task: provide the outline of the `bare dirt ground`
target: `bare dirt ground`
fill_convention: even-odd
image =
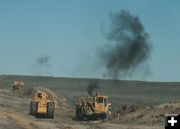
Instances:
[[[1,89],[0,92],[0,129],[158,129],[162,128],[161,126],[143,125],[137,125],[132,122],[129,124],[127,120],[125,123],[123,118],[123,125],[121,122],[114,119],[111,121],[103,121],[105,122],[100,121],[82,122],[78,122],[73,120],[73,111],[68,110],[68,112],[59,108],[56,110],[55,115],[55,119],[42,119],[44,118],[38,119],[30,115],[29,112],[29,106],[30,98],[28,97],[19,97],[13,94],[11,90],[3,89]],[[128,119],[130,118],[126,118],[124,119]]]
[[[105,121],[74,121],[75,114],[74,110],[75,104],[75,100],[77,95],[87,94],[85,86],[90,82],[86,79],[79,80],[73,79],[62,79],[42,77],[36,77],[8,76],[1,76],[0,89],[0,129],[164,129],[164,113],[180,113],[180,104],[178,100],[180,100],[179,91],[179,83],[161,83],[153,84],[155,83],[135,82],[121,82],[121,85],[113,82],[105,81],[101,80],[100,83],[101,87],[99,90],[104,94],[110,95],[109,96],[113,106],[113,116],[111,120]],[[62,101],[62,102],[58,107],[55,112],[55,119],[50,119],[36,118],[29,114],[29,107],[31,96],[31,90],[32,86],[42,86],[47,87],[57,94]],[[12,81],[17,79],[25,82],[25,88],[18,91],[12,91]],[[117,112],[119,112],[120,116],[118,119]],[[132,86],[134,83],[134,87]]]

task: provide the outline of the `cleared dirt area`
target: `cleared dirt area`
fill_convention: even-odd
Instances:
[[[79,95],[87,95],[87,86],[91,79],[80,79],[62,78],[44,77],[22,76],[0,76],[0,129],[164,129],[164,113],[180,113],[180,94],[180,83],[172,83],[150,82],[128,81],[118,81],[120,82],[109,80],[98,80],[100,88],[98,90],[101,94],[108,95],[112,104],[113,115],[111,119],[106,121],[75,121],[75,109],[74,111],[76,97]],[[37,87],[35,86],[48,88],[51,90],[61,99],[61,103],[56,110],[54,119],[44,119],[36,118],[29,114],[29,106],[31,97],[31,93],[32,87]],[[14,80],[20,80],[25,82],[24,88],[18,91],[12,91],[12,84]]]

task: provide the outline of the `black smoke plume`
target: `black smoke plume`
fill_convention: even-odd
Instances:
[[[107,71],[106,72],[106,76],[108,76],[117,79],[120,77],[128,76],[134,72],[138,66],[140,66],[144,63],[149,59],[150,59],[151,51],[152,48],[149,39],[149,35],[144,29],[143,25],[142,25],[140,20],[138,17],[131,14],[127,11],[123,10],[119,12],[121,13],[111,14],[111,22],[110,31],[105,35],[109,43],[100,53],[103,60],[103,64],[105,65]],[[146,72],[148,68],[146,66]]]
[[[46,55],[42,55],[36,59],[36,63],[39,65],[43,66],[47,66],[46,67],[50,65],[50,61],[51,57]]]
[[[90,81],[89,85],[87,87],[88,95],[93,96],[94,91],[100,88],[97,80],[93,80],[91,81]]]
[[[40,55],[35,61],[35,64],[33,65],[36,70],[36,74],[45,75],[43,74],[47,75],[49,72],[49,70],[51,66],[51,56],[44,55]]]

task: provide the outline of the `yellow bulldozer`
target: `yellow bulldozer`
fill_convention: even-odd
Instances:
[[[111,114],[110,108],[111,104],[112,103],[108,103],[108,96],[105,96],[99,95],[97,92],[95,96],[79,96],[77,101],[76,108],[76,120],[92,120],[107,119]]]
[[[53,94],[52,93],[49,89],[41,88],[34,88],[32,94],[32,99],[30,103],[30,114],[36,116],[37,118],[40,117],[44,117],[53,119],[54,118],[54,114],[55,106],[56,108],[58,102],[58,98]]]
[[[23,88],[24,84],[24,82],[20,81],[14,81],[13,84],[13,90],[17,90]]]

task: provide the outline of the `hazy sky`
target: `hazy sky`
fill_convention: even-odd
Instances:
[[[101,31],[101,26],[105,26],[109,24],[109,16],[110,12],[115,13],[123,9],[139,17],[146,30],[150,35],[151,42],[153,43],[153,49],[151,59],[149,63],[153,73],[144,80],[163,81],[180,81],[180,4],[180,0],[1,0],[0,4],[0,74],[13,74],[40,75],[74,77],[95,77],[102,78],[103,73],[96,68],[97,61],[93,59],[96,56],[97,48],[102,46],[107,43]],[[49,57],[48,68],[44,67],[44,71],[38,71],[36,67],[36,59],[43,55],[47,55]],[[143,80],[144,78],[140,78],[138,79]]]

